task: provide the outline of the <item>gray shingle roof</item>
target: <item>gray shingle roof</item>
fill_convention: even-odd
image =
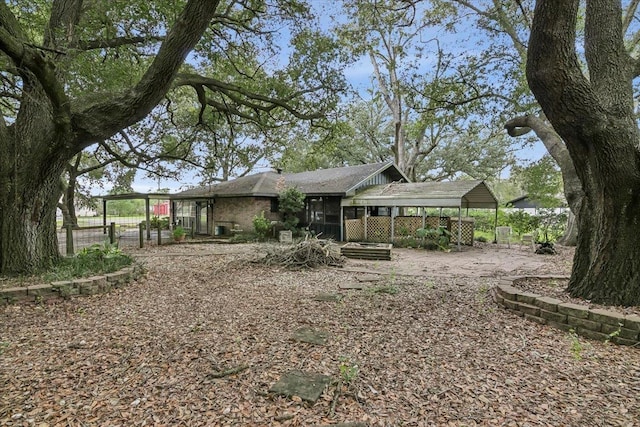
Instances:
[[[399,172],[392,162],[379,163],[326,169],[290,174],[279,174],[275,172],[264,172],[209,186],[188,190],[175,194],[173,198],[204,197],[222,197],[259,196],[274,197],[279,194],[281,185],[288,187],[294,187],[308,195],[345,195],[370,178],[385,171],[395,180],[403,180],[407,178]]]
[[[437,182],[405,183],[395,183],[384,185],[377,185],[366,189],[357,195],[343,200],[342,206],[397,206],[420,207],[445,207],[480,208],[497,208],[497,199],[484,181],[474,180],[467,181]]]

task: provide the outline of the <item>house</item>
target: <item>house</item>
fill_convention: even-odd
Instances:
[[[299,225],[325,237],[331,237],[337,240],[363,240],[389,242],[402,235],[413,234],[419,227],[444,225],[454,233],[453,242],[473,245],[473,221],[462,219],[461,210],[467,208],[497,209],[498,201],[484,181],[431,182],[413,183],[391,162],[385,162],[288,174],[271,171],[251,175],[205,187],[196,188],[172,195],[174,222],[194,229],[196,233],[221,235],[228,234],[234,230],[253,230],[253,218],[263,212],[266,218],[276,222],[281,218],[278,209],[278,194],[287,187],[294,187],[306,195],[305,206],[299,217]],[[458,217],[453,219],[440,216],[426,217],[425,208],[458,208]],[[413,207],[414,215],[402,215]]]
[[[521,210],[531,215],[537,215],[539,209],[544,209],[544,207],[534,200],[530,199],[528,195],[524,195],[511,200],[510,200],[505,203],[506,208],[509,208]],[[565,210],[565,206],[558,206],[551,208],[555,213],[560,213]],[[561,195],[559,198],[564,199]]]
[[[278,209],[278,195],[285,188],[294,187],[306,195],[304,210],[300,214],[300,225],[324,236],[339,239],[341,235],[341,217],[354,218],[364,215],[364,209],[357,207],[342,207],[341,202],[344,198],[356,195],[361,190],[376,185],[410,181],[392,162],[379,163],[326,169],[290,174],[283,174],[277,171],[264,172],[213,185],[188,190],[172,195],[174,221],[182,224],[187,227],[195,227],[196,233],[207,234],[227,234],[233,229],[253,230],[253,218],[263,212],[268,219],[276,222],[281,218]]]

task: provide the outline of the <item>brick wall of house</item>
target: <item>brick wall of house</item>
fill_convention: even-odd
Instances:
[[[267,198],[249,197],[239,197],[235,198],[216,198],[213,210],[213,227],[220,225],[229,228],[236,224],[241,229],[248,232],[253,232],[253,218],[264,210],[265,217],[271,220],[276,221],[280,219],[280,214],[277,212],[271,212],[271,199]]]

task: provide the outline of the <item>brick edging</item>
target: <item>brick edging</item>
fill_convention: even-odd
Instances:
[[[144,274],[140,265],[133,265],[135,266],[126,267],[115,272],[109,273],[102,275],[63,281],[59,281],[48,284],[0,289],[0,306],[17,302],[33,302],[40,303],[47,299],[66,299],[78,295],[91,295],[108,292],[113,288],[120,288],[132,281],[136,280]]]
[[[514,277],[508,279],[504,279],[494,287],[493,297],[495,302],[517,315],[531,321],[550,326],[565,331],[573,330],[577,334],[590,339],[612,342],[623,345],[640,346],[640,315],[624,315],[614,311],[599,309],[590,309],[588,306],[570,303],[565,303],[560,300],[520,290],[513,286],[513,282],[527,277]]]

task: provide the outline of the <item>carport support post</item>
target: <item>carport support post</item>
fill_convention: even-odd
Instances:
[[[368,208],[369,207],[365,206],[364,211],[364,240],[366,241],[368,236],[367,235],[367,222]]]
[[[146,220],[146,228],[147,240],[151,240],[150,219],[150,202],[148,196],[145,200]]]
[[[459,205],[458,220],[458,227],[457,234],[458,232],[457,241],[458,250],[460,253],[461,249],[461,245],[462,223],[461,212],[461,208]]]
[[[115,233],[116,228],[116,224],[115,222],[111,222],[108,230],[109,234],[109,240],[110,244],[115,244],[115,240],[116,234]]]
[[[494,224],[494,239],[493,243],[496,244],[497,244],[497,232],[496,227],[497,229],[498,211],[498,207],[496,203],[495,215]]]

